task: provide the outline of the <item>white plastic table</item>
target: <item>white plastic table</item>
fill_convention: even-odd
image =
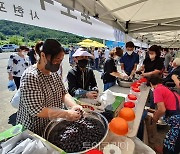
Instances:
[[[127,134],[127,136],[131,138],[136,136],[137,134],[141,119],[144,109],[145,105],[149,92],[149,89],[151,89],[147,87],[146,89],[142,90],[140,95],[138,103],[136,105],[136,110],[135,112],[136,116],[134,122],[132,131]],[[112,93],[113,91],[113,95],[118,96],[124,96],[128,94],[129,94],[130,88],[124,88],[117,85],[114,86],[109,89]]]

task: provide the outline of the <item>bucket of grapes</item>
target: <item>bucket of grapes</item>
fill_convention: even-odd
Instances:
[[[108,133],[108,122],[104,116],[99,113],[92,111],[86,111],[86,116],[83,116],[80,120],[76,121],[67,121],[63,119],[61,119],[58,121],[51,121],[47,126],[44,133],[44,138],[46,139],[50,142],[63,150],[68,153],[85,153],[90,150],[98,147],[103,141],[106,137]]]

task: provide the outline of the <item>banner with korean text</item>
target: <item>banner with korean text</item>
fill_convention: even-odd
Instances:
[[[100,21],[99,21],[92,17],[88,16],[88,14],[79,12],[60,3],[54,0],[0,0],[0,20],[8,20],[32,25],[51,29],[58,30],[71,33],[76,34],[87,37],[93,37],[100,38],[108,40],[116,40],[117,36],[116,37],[117,33],[115,35],[115,29],[112,27]]]

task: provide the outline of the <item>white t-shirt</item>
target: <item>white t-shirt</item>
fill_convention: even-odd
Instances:
[[[98,50],[94,50],[94,56],[96,58],[94,59],[99,58],[99,54]]]
[[[9,59],[8,62],[7,71],[8,73],[12,73],[13,76],[17,77],[21,77],[24,71],[29,67],[31,63],[30,64],[29,58],[30,57],[26,56],[24,58],[19,56],[17,53],[12,53],[14,54],[11,54]]]
[[[110,50],[108,49],[106,49],[105,52],[105,59],[107,60],[109,57]]]

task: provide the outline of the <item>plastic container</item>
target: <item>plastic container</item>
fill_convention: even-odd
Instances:
[[[97,149],[93,149],[89,151],[84,154],[103,154],[103,152]]]
[[[133,94],[137,96],[138,99],[140,96],[140,88],[139,87],[135,88],[137,87],[132,87],[130,90],[130,94]]]
[[[130,88],[133,89],[131,88],[136,88],[140,87],[141,83],[140,84],[137,80],[136,82],[132,83]]]
[[[125,100],[127,102],[134,102],[136,105],[138,101],[138,97],[136,95],[132,94],[128,94],[128,95]]]
[[[126,120],[128,124],[128,132],[131,132],[133,129],[134,122],[135,116],[135,112],[130,108],[125,107],[121,109],[119,113],[119,117],[120,117]]]
[[[147,81],[147,79],[146,78],[142,78],[139,80],[143,83],[146,83]]]
[[[110,131],[117,135],[123,136],[127,134],[128,132],[128,124],[126,120],[120,117],[117,117],[113,118],[109,124],[109,127]]]
[[[134,102],[128,101],[130,102],[124,102],[124,107],[130,108],[134,110],[134,112],[136,108],[136,104]]]

